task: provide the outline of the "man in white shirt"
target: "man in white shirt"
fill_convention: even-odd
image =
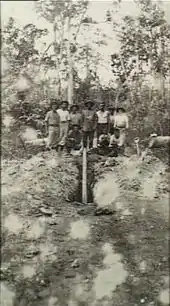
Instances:
[[[63,149],[65,145],[68,132],[69,127],[70,115],[68,109],[68,103],[67,101],[63,101],[61,105],[61,108],[57,110],[57,112],[60,118],[60,138],[59,147]]]
[[[105,108],[105,104],[103,103],[101,103],[99,107],[99,109],[96,113],[97,117],[97,138],[98,140],[100,136],[104,134],[104,135],[108,134],[109,130],[108,132],[109,126],[109,113]]]
[[[118,129],[119,131],[119,141],[118,145],[119,147],[123,147],[125,145],[126,137],[126,133],[129,127],[129,120],[124,108],[122,107],[118,107],[116,113],[114,120],[114,129]]]
[[[51,105],[51,109],[46,115],[45,119],[46,127],[48,134],[48,146],[50,149],[57,148],[58,143],[59,139],[59,128],[60,120],[59,116],[57,112],[57,105],[55,101],[52,101]]]

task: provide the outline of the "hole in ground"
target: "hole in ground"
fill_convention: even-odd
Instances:
[[[93,189],[95,176],[94,175],[94,163],[88,161],[87,166],[87,195],[88,203],[93,203]],[[75,197],[75,201],[81,203],[82,201],[82,161],[77,161],[77,166],[79,171],[78,178],[78,184],[76,193]]]

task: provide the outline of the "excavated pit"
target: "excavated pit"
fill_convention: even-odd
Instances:
[[[94,167],[94,163],[88,159],[87,162],[87,201],[88,199],[87,203],[93,203],[93,189],[95,181]],[[76,165],[78,169],[78,176],[77,178],[78,184],[75,196],[75,201],[79,203],[82,203],[82,169],[83,171],[82,164],[82,158],[80,158],[76,161]]]

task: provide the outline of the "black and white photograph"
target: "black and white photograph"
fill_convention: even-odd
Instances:
[[[0,306],[170,306],[169,271],[169,253],[170,131],[170,0],[64,0],[1,1],[1,225]]]

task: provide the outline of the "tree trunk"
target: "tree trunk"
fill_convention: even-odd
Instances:
[[[120,53],[119,56],[119,57],[121,64],[122,69],[125,75],[126,81],[127,85],[128,83],[129,78],[128,78],[125,67],[122,56],[121,55]],[[131,99],[134,103],[134,99],[132,90],[132,86],[133,85],[129,84],[130,94]],[[116,108],[118,103],[118,98],[117,96],[116,103]]]
[[[68,67],[68,93],[67,91],[68,99],[68,103],[71,105],[73,102],[73,75],[72,58],[70,48],[70,18],[68,15],[67,20],[67,26],[68,36],[67,51]]]
[[[55,58],[55,66],[56,74],[57,76],[55,85],[56,87],[56,91],[58,91],[58,97],[60,97],[61,89],[61,84],[59,71],[58,62],[57,51],[56,49],[57,45],[57,41],[56,26],[56,22],[57,22],[55,18],[53,26],[53,34],[54,36],[53,40],[54,38],[53,46]]]
[[[152,28],[151,28],[149,33],[151,41],[151,43],[149,47],[149,68],[150,68],[149,70],[152,80],[153,83],[154,75],[153,63],[152,50],[152,40],[153,42]],[[149,100],[151,103],[152,99],[153,86],[150,87],[149,96]]]
[[[88,80],[89,76],[89,56],[88,47],[88,43],[86,46],[86,77]]]
[[[162,100],[166,99],[165,98],[165,79],[163,70],[163,66],[161,69],[161,86],[162,96]],[[161,43],[161,49],[162,53],[163,61],[165,60],[165,42],[163,38],[163,34],[162,36]]]
[[[98,72],[99,60],[99,53],[97,53],[96,60],[96,66],[95,70],[96,78],[96,83],[97,93],[96,98],[98,101],[102,101],[102,99],[100,89],[100,80],[98,76]]]

